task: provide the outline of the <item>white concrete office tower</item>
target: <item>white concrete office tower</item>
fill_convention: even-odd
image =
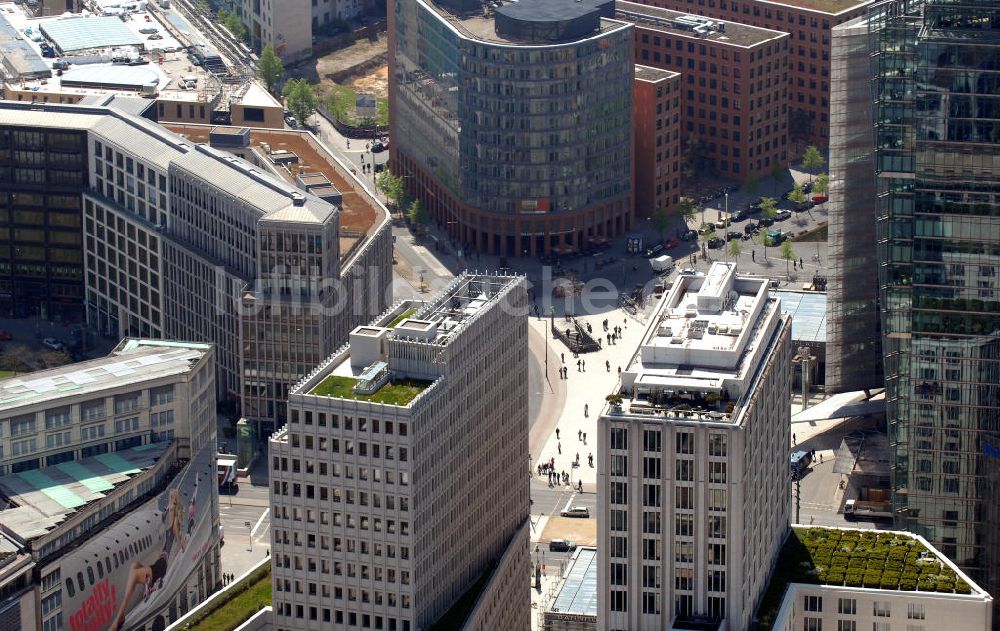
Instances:
[[[85,184],[72,192],[82,197],[82,234],[76,242],[82,250],[87,322],[106,335],[207,341],[216,344],[218,397],[242,403],[244,417],[283,422],[288,388],[346,341],[350,330],[386,309],[391,275],[391,240],[387,215],[378,219],[361,245],[342,261],[339,239],[339,208],[279,178],[279,173],[183,138],[147,120],[109,108],[0,102],[0,131],[16,142],[39,148],[38,169],[14,175],[46,181],[47,176],[85,173]],[[82,156],[44,138],[43,129],[87,135]]]
[[[714,263],[706,275],[679,276],[652,316],[634,360],[623,370],[620,386],[599,418],[598,485],[598,629],[611,631],[682,628],[682,624],[710,622],[730,631],[747,629],[789,524],[790,318],[780,312],[780,301],[768,295],[768,279],[737,276],[735,264]]]
[[[0,590],[0,627],[7,629],[106,629],[117,619],[119,629],[163,628],[216,589],[220,578],[216,440],[215,359],[213,345],[126,338],[106,357],[0,380],[0,558],[0,583],[17,588]]]
[[[528,537],[527,414],[527,296],[523,277],[462,274],[429,302],[402,303],[369,326],[355,328],[349,343],[298,384],[289,395],[289,423],[270,439],[274,628],[284,631],[360,628],[405,631],[439,628],[527,629],[530,621]]]

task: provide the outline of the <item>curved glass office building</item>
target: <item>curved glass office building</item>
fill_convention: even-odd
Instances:
[[[390,5],[390,108],[393,171],[406,177],[406,187],[462,247],[495,254],[530,255],[585,250],[630,228],[631,190],[632,26],[604,17],[613,13],[613,3],[596,0],[527,0],[506,4],[456,0],[439,5],[419,0],[397,0]]]

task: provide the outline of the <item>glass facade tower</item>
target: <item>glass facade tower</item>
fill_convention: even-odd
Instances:
[[[591,238],[610,238],[627,229],[631,214],[632,26],[598,17],[594,8],[591,29],[562,37],[545,38],[513,36],[501,31],[490,12],[483,16],[481,7],[471,15],[419,0],[397,0],[390,5],[390,113],[393,132],[392,152],[393,170],[407,177],[407,187],[453,237],[472,249],[513,255],[546,253],[564,247],[586,249]],[[544,12],[544,3],[525,3],[523,10]],[[562,27],[564,20],[552,18],[553,28]]]
[[[893,485],[897,524],[925,537],[994,593],[997,588],[996,530],[998,431],[1000,420],[1000,146],[1000,4],[994,0],[898,0],[873,6],[869,21],[872,43],[874,141],[879,206],[877,224],[881,317],[890,443],[895,449]]]

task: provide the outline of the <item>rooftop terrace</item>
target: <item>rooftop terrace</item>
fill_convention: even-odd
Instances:
[[[888,590],[931,592],[950,594],[971,594],[980,590],[959,574],[950,562],[912,533],[901,532],[813,527],[794,527],[781,552],[757,614],[761,629],[770,629],[789,584],[794,583]]]
[[[731,421],[737,417],[740,400],[753,388],[754,379],[768,352],[780,322],[779,302],[768,295],[767,279],[737,276],[735,264],[713,263],[706,275],[681,276],[661,301],[652,317],[638,350],[622,375],[622,412],[630,414],[668,414],[705,420]]]
[[[668,70],[637,64],[634,67],[635,78],[644,81],[651,82],[651,83],[669,79],[679,76],[680,73]]]
[[[395,379],[383,385],[373,393],[367,394],[354,393],[354,388],[359,380],[355,378],[336,375],[330,375],[308,392],[309,395],[372,402],[405,407],[422,392],[433,383],[429,381],[410,379]]]

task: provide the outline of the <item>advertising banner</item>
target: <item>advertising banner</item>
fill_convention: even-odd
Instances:
[[[71,631],[100,631],[161,630],[180,613],[171,604],[189,597],[185,590],[189,579],[196,585],[195,573],[204,557],[217,543],[218,534],[213,526],[217,494],[214,443],[203,447],[157,497],[143,504],[66,556],[62,563],[64,628]]]

